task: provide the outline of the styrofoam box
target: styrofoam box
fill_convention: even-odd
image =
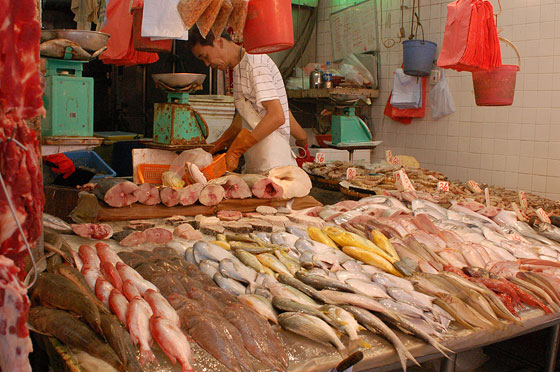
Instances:
[[[313,157],[315,154],[320,152],[325,154],[325,162],[340,161],[349,161],[349,152],[345,150],[341,150],[328,148],[309,148],[310,152]],[[354,161],[363,161],[370,162],[370,150],[355,150],[353,157]]]
[[[231,124],[235,113],[235,109],[233,97],[221,95],[189,95],[189,104],[194,109],[204,118],[209,128],[209,135],[205,142],[209,143],[214,142],[220,137]]]

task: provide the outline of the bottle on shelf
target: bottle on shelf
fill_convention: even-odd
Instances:
[[[332,88],[332,73],[330,61],[327,61],[326,64],[326,69],[324,73],[323,74],[323,88],[327,88],[328,89]]]
[[[315,65],[315,70],[310,73],[310,88],[320,88],[323,80],[323,73],[319,64]]]

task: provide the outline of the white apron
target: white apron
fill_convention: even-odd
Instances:
[[[261,173],[266,172],[273,168],[284,166],[297,165],[290,148],[289,142],[289,138],[287,139],[277,130],[276,130],[253,146],[244,154],[245,158],[245,164],[244,173]],[[242,98],[235,101],[235,107],[243,119],[243,127],[252,131],[262,119],[248,100]]]

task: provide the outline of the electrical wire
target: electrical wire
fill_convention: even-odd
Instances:
[[[32,282],[26,288],[31,288],[35,283],[37,279],[37,265],[32,253],[31,249],[24,232],[18,219],[17,215],[1,173],[0,174],[0,182],[11,212],[14,218],[19,231],[24,240],[25,246],[30,256],[32,262],[34,274],[34,278]],[[18,146],[22,147],[25,151],[28,151],[26,147],[18,141],[12,138],[10,140],[15,142]]]

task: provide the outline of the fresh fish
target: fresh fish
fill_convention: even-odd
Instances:
[[[292,275],[285,265],[277,259],[274,255],[267,253],[257,254],[257,259],[265,266],[277,273],[292,276]]]
[[[149,329],[154,339],[175,366],[177,360],[181,366],[181,372],[195,372],[194,368],[190,365],[194,358],[192,354],[188,340],[183,331],[167,319],[157,316],[153,316],[149,322]]]
[[[271,293],[274,297],[284,297],[296,302],[309,306],[317,308],[321,306],[306,294],[291,286],[280,283],[269,283],[268,288]]]
[[[304,230],[293,226],[289,226],[285,228],[287,232],[296,236],[302,239],[310,239],[308,234],[307,231]]]
[[[142,295],[144,294],[146,290],[151,289],[155,290],[157,293],[159,290],[155,285],[148,281],[143,278],[139,273],[129,266],[125,264],[119,262],[117,265],[117,270],[119,274],[123,281],[130,280]]]
[[[310,274],[304,271],[298,271],[295,275],[297,279],[301,280],[304,283],[309,285],[318,290],[325,289],[329,289],[348,292],[353,292],[353,288],[345,283],[338,280],[326,277]]]
[[[536,231],[541,235],[549,239],[551,239],[557,242],[558,243],[560,243],[560,228],[554,225],[543,222],[539,222],[541,223],[536,224]]]
[[[140,349],[140,361],[143,367],[144,366],[149,363],[158,364],[158,362],[150,347],[153,341],[153,339],[149,325],[150,319],[153,313],[148,303],[143,299],[139,297],[135,297],[130,303],[127,315],[127,326],[133,342]]]
[[[113,289],[109,297],[109,306],[111,310],[118,318],[123,324],[126,324],[126,319],[128,310],[129,302],[125,296],[117,289]]]
[[[394,332],[381,320],[370,312],[360,307],[346,305],[342,307],[353,315],[357,321],[373,333],[381,335],[393,344],[399,358],[403,371],[406,371],[406,362],[407,358],[414,362],[415,364],[420,365],[406,348],[402,342]]]
[[[283,273],[278,276],[278,281],[282,283],[292,287],[304,293],[308,296],[320,302],[325,303],[330,303],[328,299],[319,292],[312,287],[291,276],[284,275]]]
[[[254,233],[257,237],[263,241],[267,242],[268,243],[273,243],[271,240],[270,234],[263,232],[258,232]],[[274,244],[276,244],[275,242]]]
[[[323,305],[320,310],[324,313],[337,324],[337,328],[341,328],[348,335],[351,342],[356,342],[362,347],[368,348],[372,346],[363,340],[358,334],[358,332],[366,328],[360,326],[352,314],[340,307],[332,305]]]
[[[89,325],[97,333],[101,334],[100,314],[97,306],[90,297],[82,293],[78,287],[70,280],[60,275],[51,273],[44,272],[39,274],[30,299],[38,299],[41,304],[69,311],[81,316]]]
[[[295,246],[295,242],[300,239],[300,237],[296,235],[290,233],[282,232],[276,232],[271,234],[270,238],[272,243],[278,245],[286,247],[293,247]]]
[[[215,273],[219,271],[219,263],[209,260],[202,260],[199,264],[199,269],[204,273],[211,277],[213,277]]]
[[[79,290],[93,301],[97,306],[100,312],[108,313],[108,309],[99,301],[92,290],[82,274],[75,268],[69,265],[65,264],[60,264],[54,267],[54,273],[58,274],[66,278],[76,285]]]
[[[308,306],[302,303],[294,301],[288,298],[276,296],[272,298],[272,305],[278,309],[284,312],[299,312],[318,317],[337,329],[337,324],[328,316],[319,309],[314,307]]]
[[[257,272],[251,268],[242,264],[242,263],[237,260],[225,259],[220,261],[219,268],[219,272],[224,276],[248,284],[250,288],[254,287],[257,276]]]
[[[345,347],[340,340],[332,328],[324,321],[316,317],[301,313],[295,312],[287,312],[279,315],[279,322],[282,328],[325,345],[334,345],[339,351],[343,351]]]
[[[349,279],[358,279],[366,281],[371,281],[371,276],[361,271],[355,271],[357,272],[351,271],[340,270],[336,272],[336,276],[340,282],[345,282]],[[365,266],[363,267],[367,266],[369,265],[363,265]]]
[[[85,351],[94,356],[103,360],[118,370],[124,370],[124,366],[112,348],[85,324],[66,311],[39,306],[30,308],[28,319],[32,326],[38,331],[42,333],[51,335],[67,345]]]
[[[72,229],[70,225],[61,219],[52,215],[45,213],[42,214],[43,227],[53,230],[59,233],[72,233]]]
[[[353,292],[367,296],[375,298],[389,298],[385,288],[381,285],[377,283],[360,279],[348,278],[345,283],[349,285]]]
[[[255,294],[247,294],[245,295],[241,295],[237,298],[240,303],[245,305],[249,307],[262,316],[275,324],[278,324],[277,314],[270,300],[262,296]]]
[[[104,335],[108,342],[116,353],[121,361],[126,367],[126,371],[137,372],[142,372],[143,370],[138,361],[136,355],[136,350],[134,346],[130,335],[126,329],[121,324],[115,316],[108,314],[101,314],[101,325]]]
[[[204,260],[212,260],[218,262],[224,259],[228,258],[236,260],[232,253],[228,251],[217,245],[201,241],[194,243],[194,257],[197,264]]]
[[[233,254],[244,264],[259,273],[263,273],[264,271],[263,267],[259,260],[258,260],[256,256],[242,249],[234,249]]]
[[[393,288],[387,288],[387,292],[391,297],[397,301],[405,303],[416,307],[425,311],[432,311],[432,303],[435,298],[413,290],[412,291],[401,288],[391,287]]]
[[[166,319],[176,326],[176,327],[180,327],[180,320],[179,316],[176,311],[169,303],[165,297],[164,297],[158,292],[149,289],[144,293],[144,298],[150,306],[153,312],[154,316]]]
[[[329,300],[331,304],[338,304],[336,305],[348,304],[356,306],[381,313],[387,313],[391,314],[394,312],[384,306],[379,302],[370,297],[364,296],[359,294],[340,292],[329,290],[323,290],[319,292]]]
[[[377,283],[382,285],[386,288],[396,287],[405,289],[410,291],[414,290],[413,284],[409,280],[396,277],[396,276],[386,273],[377,273],[372,275],[372,280]]]
[[[224,277],[223,275],[218,272],[213,276],[214,280],[219,287],[227,291],[236,296],[238,296],[246,293],[247,290],[246,287],[237,281],[229,278]]]
[[[197,263],[197,262],[194,255],[194,247],[190,247],[185,250],[185,259],[189,262],[196,265]]]
[[[287,268],[290,273],[290,274],[295,275],[296,272],[301,269],[301,266],[298,261],[291,257],[288,253],[279,250],[275,250],[274,253],[275,255],[282,264]]]

